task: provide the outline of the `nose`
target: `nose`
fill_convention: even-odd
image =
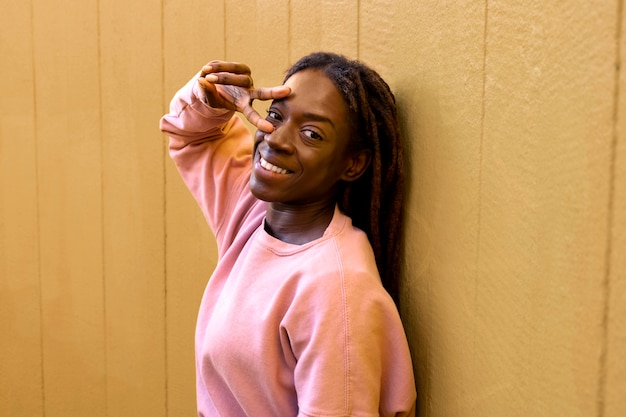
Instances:
[[[275,150],[280,150],[286,152],[291,152],[293,144],[287,131],[282,126],[277,128],[271,133],[264,133],[264,141],[267,143],[269,147]]]

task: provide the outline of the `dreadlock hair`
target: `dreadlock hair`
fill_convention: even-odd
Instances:
[[[354,133],[350,145],[352,150],[369,149],[373,156],[365,173],[353,182],[343,184],[338,197],[338,203],[341,210],[352,219],[354,225],[366,233],[372,246],[383,285],[394,300],[398,304],[399,256],[400,252],[402,225],[404,164],[395,98],[388,85],[377,72],[357,60],[351,60],[341,55],[324,52],[318,52],[303,57],[286,72],[285,81],[295,73],[308,69],[319,70],[332,81],[343,97],[348,106]]]

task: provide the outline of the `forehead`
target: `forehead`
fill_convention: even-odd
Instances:
[[[348,110],[345,101],[332,81],[322,71],[311,69],[305,69],[294,74],[283,84],[291,88],[291,93],[284,101],[296,106],[305,106],[308,111],[322,112],[327,116],[333,116],[343,118],[347,116]]]

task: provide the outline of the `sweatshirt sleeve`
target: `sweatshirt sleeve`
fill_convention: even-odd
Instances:
[[[392,301],[379,291],[353,291],[353,285],[345,281],[342,289],[344,302],[338,305],[329,304],[319,297],[309,297],[317,302],[309,308],[318,311],[313,315],[303,314],[302,321],[308,324],[309,329],[292,332],[292,344],[297,361],[294,376],[294,381],[298,395],[299,417],[338,416],[391,417],[413,417],[415,413],[416,392],[411,359],[403,328]],[[370,280],[365,275],[351,278]],[[297,338],[304,333],[306,338]]]
[[[316,267],[309,267],[308,275],[319,275],[298,284],[297,302],[292,304],[283,322],[288,344],[295,359],[294,382],[298,399],[299,417],[340,416],[385,417],[413,417],[415,413],[416,390],[410,353],[400,316],[390,296],[382,288],[373,257],[364,237],[357,237],[352,234],[344,236],[343,241],[332,240],[310,258]]]
[[[238,221],[231,218],[236,206],[241,210],[241,204],[251,204],[252,200],[248,188],[252,159],[252,139],[249,131],[233,111],[212,108],[206,104],[206,99],[197,82],[198,74],[177,92],[171,102],[169,112],[160,119],[160,130],[169,137],[169,152],[183,180],[200,207],[220,246],[233,237],[224,235],[224,224],[229,223],[228,230],[236,230]]]

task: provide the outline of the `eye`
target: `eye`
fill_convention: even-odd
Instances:
[[[267,119],[275,120],[277,121],[281,121],[282,119],[281,115],[275,111],[270,108],[270,109],[267,110]]]
[[[318,140],[323,140],[323,138],[321,135],[314,131],[309,129],[306,129],[302,131],[303,135],[311,139]]]

